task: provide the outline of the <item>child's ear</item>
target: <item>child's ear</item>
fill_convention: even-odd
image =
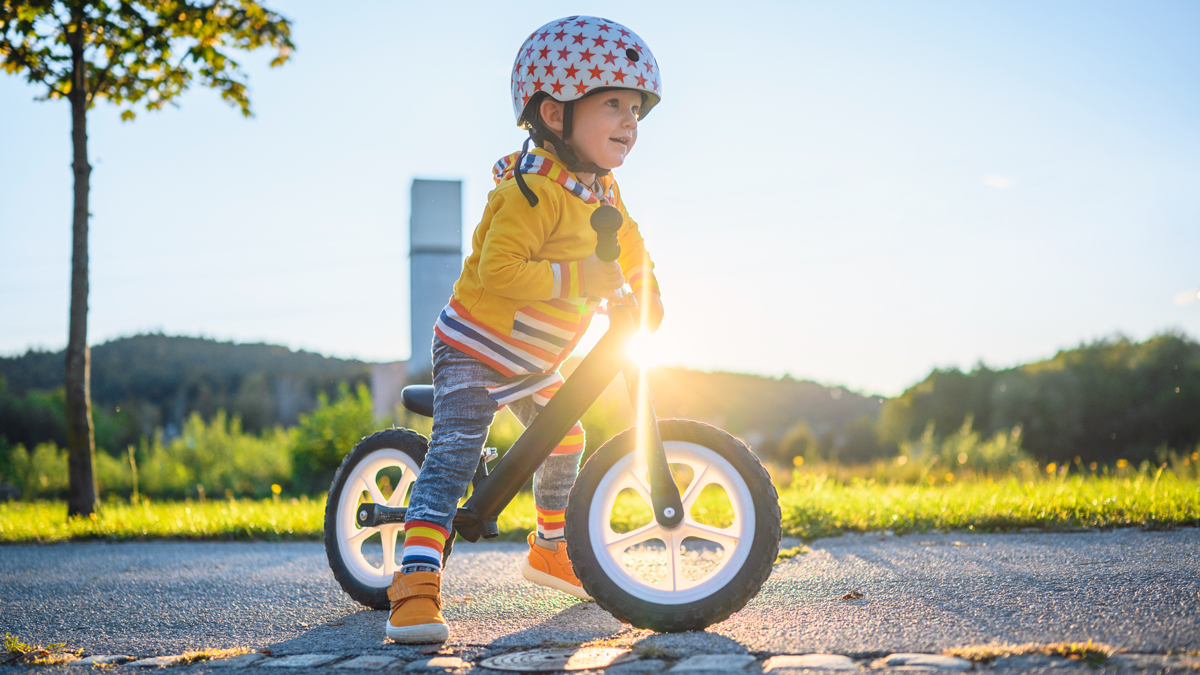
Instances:
[[[544,124],[553,131],[560,135],[563,133],[564,125],[563,113],[564,109],[564,104],[547,96],[541,102],[539,108],[539,114]]]

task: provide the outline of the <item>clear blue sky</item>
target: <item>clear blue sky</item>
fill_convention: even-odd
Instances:
[[[627,24],[649,42],[663,71],[664,101],[641,126],[639,143],[617,176],[658,266],[668,316],[656,340],[667,362],[695,368],[792,375],[881,394],[896,394],[938,366],[1013,365],[1119,331],[1139,339],[1171,327],[1200,336],[1200,331],[1200,119],[1200,3],[1088,2],[576,3],[569,12],[596,14]],[[521,143],[508,102],[508,70],[524,36],[567,11],[563,2],[487,3],[360,2],[334,13],[327,2],[267,2],[294,20],[295,60],[280,69],[267,69],[265,54],[247,57],[256,118],[247,121],[207,90],[192,90],[176,108],[121,124],[111,105],[95,108],[89,121],[93,165],[91,343],[145,331],[278,343],[337,356],[389,361],[408,358],[407,194],[413,177],[463,179],[466,239],[486,202],[492,162]],[[66,342],[71,212],[69,117],[66,102],[33,103],[35,88],[0,73],[0,355],[61,348]]]

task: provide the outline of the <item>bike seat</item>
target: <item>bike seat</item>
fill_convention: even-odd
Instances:
[[[411,385],[403,388],[401,394],[402,403],[406,409],[417,414],[429,417],[433,416],[434,389],[432,385]]]

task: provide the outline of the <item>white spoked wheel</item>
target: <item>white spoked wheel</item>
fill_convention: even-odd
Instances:
[[[776,493],[764,468],[745,446],[721,430],[696,422],[666,419],[659,424],[669,465],[680,489],[684,512],[680,525],[663,528],[653,517],[648,471],[643,452],[635,451],[636,433],[628,430],[605,444],[585,466],[571,494],[566,523],[569,554],[583,586],[604,608],[633,625],[665,631],[697,630],[725,618],[748,602],[765,580],[779,550],[780,516]]]
[[[325,524],[326,551],[333,573],[346,592],[362,604],[376,608],[388,608],[387,591],[403,550],[403,523],[396,523],[364,528],[358,526],[355,515],[361,503],[383,504],[391,507],[406,506],[412,485],[418,477],[427,446],[425,438],[406,429],[388,429],[363,439],[344,460],[335,477],[327,501]],[[452,546],[448,541],[445,556]]]

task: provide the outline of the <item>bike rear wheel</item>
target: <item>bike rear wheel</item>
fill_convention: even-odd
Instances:
[[[368,502],[395,506],[405,506],[426,454],[428,442],[423,436],[407,429],[389,429],[364,437],[346,457],[336,473],[327,498],[324,529],[326,553],[335,578],[346,592],[359,603],[375,609],[389,609],[390,603],[386,594],[394,572],[398,570],[403,550],[404,527],[401,522],[362,529],[357,525],[355,514],[360,503]],[[453,529],[443,551],[443,568],[452,550],[454,535]]]
[[[742,608],[758,591],[771,572],[781,537],[781,518],[777,494],[764,467],[745,445],[724,431],[702,423],[684,420],[659,420],[659,428],[669,464],[681,490],[685,518],[676,528],[664,528],[654,521],[644,453],[637,450],[637,429],[626,430],[603,445],[581,470],[568,502],[565,525],[569,556],[584,588],[602,608],[634,626],[665,632],[699,630],[723,620]]]

